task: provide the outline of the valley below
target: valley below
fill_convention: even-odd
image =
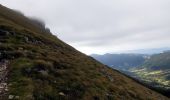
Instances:
[[[136,76],[136,78],[140,78],[140,80],[142,80],[148,83],[158,83],[154,85],[157,87],[160,87],[168,89],[170,89],[170,80],[166,77],[169,77],[170,73],[170,70],[164,71],[160,70],[156,71],[149,71],[146,69],[132,69],[128,70],[132,73],[134,73]]]
[[[139,83],[145,86],[162,94],[168,97],[170,97],[170,70],[168,66],[169,66],[169,52],[166,52],[162,53],[153,55],[149,55],[133,54],[118,54],[96,55],[92,55],[94,58],[103,63],[106,65],[107,65],[114,69],[119,71],[124,74],[133,79]],[[118,64],[117,61],[120,61]]]

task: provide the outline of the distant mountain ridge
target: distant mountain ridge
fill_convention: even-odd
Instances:
[[[157,54],[151,56],[150,59],[149,59],[141,66],[148,68],[152,70],[161,70],[159,69],[164,70],[170,69],[170,51],[164,51],[163,53]]]
[[[162,47],[158,48],[154,48],[148,49],[143,49],[133,50],[125,51],[126,53],[130,53],[141,54],[145,54],[150,55],[162,53],[165,51],[166,51],[170,50],[170,47]]]
[[[107,65],[116,69],[123,70],[128,70],[129,68],[136,67],[142,64],[145,60],[146,58],[147,60],[148,55],[140,54],[108,54],[110,53],[102,55],[93,54],[90,56],[94,57],[94,58],[102,63]]]

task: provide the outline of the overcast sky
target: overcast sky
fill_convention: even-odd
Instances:
[[[170,0],[0,0],[0,3],[10,8],[15,9],[22,11],[25,15],[40,18],[45,21],[47,25],[55,35],[56,35],[61,39],[74,47],[79,50],[87,54],[96,53],[100,54],[105,53],[120,52],[124,52],[128,50],[144,49],[153,48],[170,47]]]

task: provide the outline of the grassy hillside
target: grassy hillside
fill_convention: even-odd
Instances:
[[[10,10],[6,8],[1,6],[0,9],[0,59],[1,63],[4,59],[10,63],[7,65],[9,72],[8,79],[7,84],[8,82],[8,93],[7,98],[13,99],[24,100],[120,100],[124,99],[129,100],[168,100],[167,98],[141,85],[130,79],[118,72],[109,68],[98,62],[92,58],[85,55],[79,52],[70,46],[60,40],[56,37],[50,34],[45,32],[40,28],[32,26],[30,26],[35,24],[25,17]]]

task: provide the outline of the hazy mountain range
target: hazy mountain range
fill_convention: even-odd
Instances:
[[[102,55],[92,54],[94,55],[90,55],[93,57],[104,64],[105,64],[112,67],[113,68],[121,70],[128,70],[129,68],[136,67],[142,64],[145,60],[146,59],[150,56],[149,55],[139,54],[106,54]]]
[[[129,53],[140,54],[147,54],[151,55],[154,54],[158,54],[168,50],[170,50],[170,47],[165,47],[161,48],[157,48],[147,49],[143,49],[133,50],[125,51],[125,53]]]

